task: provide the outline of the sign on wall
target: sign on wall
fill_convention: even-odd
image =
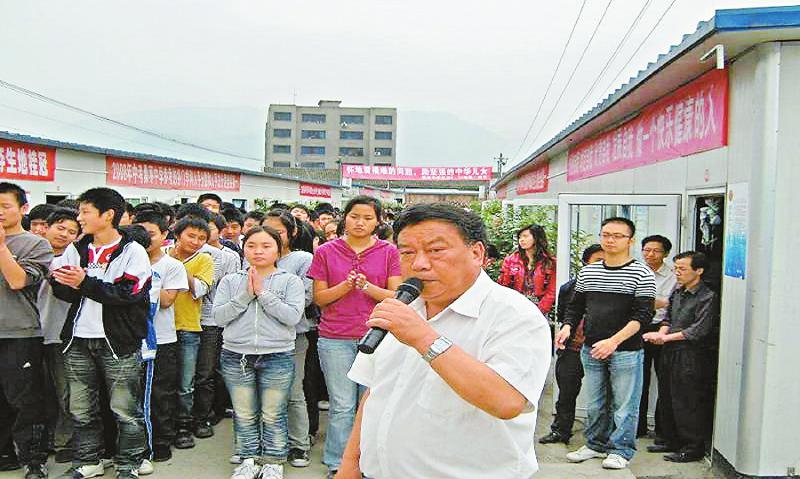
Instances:
[[[387,180],[447,181],[459,180],[472,181],[492,181],[492,167],[412,167],[390,166],[375,166],[355,164],[342,164],[342,177],[356,179]]]
[[[209,169],[130,159],[106,156],[106,181],[108,185],[132,186],[145,188],[214,191],[240,191],[240,174]]]
[[[611,130],[591,139],[585,140],[569,151],[567,166],[567,180],[570,182],[627,169],[651,164],[721,147],[727,145],[728,97],[728,70],[713,70],[642,110],[637,117]]]
[[[332,198],[332,193],[331,195],[332,190],[330,186],[306,183],[300,183],[299,188],[299,194],[302,196],[317,198]]]
[[[548,190],[549,180],[549,162],[546,162],[534,168],[521,174],[516,178],[516,191],[517,195],[545,192]]]
[[[56,149],[31,144],[0,140],[0,178],[14,180],[45,181],[54,181]]]

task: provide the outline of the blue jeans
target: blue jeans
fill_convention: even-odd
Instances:
[[[636,436],[643,379],[643,351],[617,351],[605,360],[592,359],[589,346],[584,346],[581,351],[581,358],[585,374],[583,385],[588,394],[587,417],[584,434],[586,438],[588,447],[596,451],[618,454],[628,460],[632,459],[636,450]]]
[[[319,338],[318,343],[318,351],[321,365],[329,395],[329,418],[322,462],[331,470],[337,470],[340,464],[342,456],[352,429],[359,399],[365,388],[350,380],[347,375],[355,359],[357,352],[357,340],[347,340]]]
[[[73,418],[75,449],[74,465],[96,464],[100,462],[104,447],[103,431],[100,402],[100,388],[106,388],[110,399],[110,406],[116,420],[118,431],[118,446],[114,461],[119,470],[132,470],[139,467],[145,451],[145,427],[142,406],[142,394],[141,381],[142,361],[138,351],[115,359],[105,339],[93,339],[75,338],[65,356],[65,369],[70,391],[69,408]]]
[[[195,376],[201,338],[201,332],[177,331],[179,349],[178,356],[178,404],[176,418],[176,425],[178,430],[193,430],[193,414]]]
[[[223,348],[220,360],[222,374],[231,397],[234,413],[235,432],[238,454],[245,458],[260,458],[262,462],[279,464],[286,461],[289,449],[288,428],[288,404],[294,373],[294,351],[257,355],[244,355],[232,352]]]

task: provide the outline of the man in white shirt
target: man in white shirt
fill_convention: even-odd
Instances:
[[[368,388],[362,399],[337,478],[440,478],[531,478],[538,468],[533,445],[536,409],[549,366],[551,347],[548,324],[536,307],[517,292],[497,285],[482,270],[486,240],[485,226],[476,214],[445,204],[415,205],[402,213],[394,224],[404,278],[417,277],[424,283],[422,295],[408,306],[392,298],[377,304],[367,325],[391,331],[373,355],[359,354],[348,377]]]

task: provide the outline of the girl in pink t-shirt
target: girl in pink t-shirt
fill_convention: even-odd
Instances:
[[[360,393],[358,385],[347,378],[347,374],[356,356],[358,340],[367,332],[366,322],[375,305],[384,299],[394,296],[394,291],[401,282],[399,255],[395,246],[372,235],[380,222],[382,208],[379,200],[366,196],[359,196],[350,200],[344,209],[345,235],[321,246],[316,251],[308,274],[314,281],[314,300],[322,309],[319,330],[318,351],[330,398],[329,422],[325,443],[323,462],[332,471],[337,470],[352,427]]]

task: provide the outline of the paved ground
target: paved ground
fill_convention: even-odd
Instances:
[[[705,479],[714,477],[707,463],[675,464],[663,461],[662,455],[647,453],[645,447],[653,442],[649,440],[640,440],[639,452],[631,463],[630,469],[621,471],[609,471],[601,469],[600,460],[593,460],[580,464],[568,464],[563,455],[570,450],[576,449],[584,442],[579,433],[574,436],[569,448],[563,445],[535,445],[541,468],[535,479],[566,479],[603,478],[622,479],[641,478],[658,479],[665,478],[688,479]],[[213,439],[197,440],[197,447],[191,450],[175,451],[172,461],[156,464],[156,472],[150,477],[160,479],[227,479],[234,467],[228,461],[232,448],[232,435],[231,420],[226,420],[216,428],[217,433]],[[312,451],[312,466],[302,469],[286,468],[286,479],[325,478],[325,468],[320,464],[321,444],[317,443]],[[540,410],[536,438],[540,437],[548,431],[551,420],[551,388],[548,387]],[[66,469],[66,465],[53,465],[51,460],[51,478],[57,478]],[[21,478],[21,472],[0,473],[0,479]],[[113,471],[107,470],[105,478],[114,478]],[[581,428],[581,424],[576,424],[576,430]]]

